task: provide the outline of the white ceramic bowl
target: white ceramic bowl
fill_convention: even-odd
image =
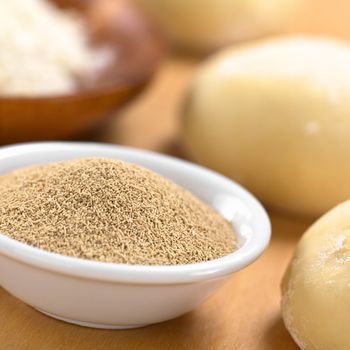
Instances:
[[[216,173],[188,162],[149,152],[122,147],[85,143],[33,143],[9,147],[0,148],[0,173],[5,173],[15,169],[35,164],[41,164],[83,157],[97,156],[123,160],[145,166],[183,186],[215,208],[233,224],[238,236],[240,248],[228,256],[212,261],[194,264],[173,266],[146,266],[104,263],[74,258],[51,253],[26,245],[0,234],[0,285],[14,296],[44,313],[61,320],[85,326],[116,329],[138,327],[171,319],[188,312],[204,301],[235,272],[252,263],[267,247],[270,236],[270,223],[266,212],[256,199],[239,185]]]

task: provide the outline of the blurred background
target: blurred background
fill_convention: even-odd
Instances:
[[[102,42],[117,52],[118,57],[99,78],[90,83],[91,96],[77,96],[80,92],[61,96],[51,95],[42,100],[38,95],[4,94],[0,101],[0,144],[39,140],[57,140],[68,139],[101,141],[179,154],[185,156],[181,144],[182,106],[193,74],[199,64],[222,46],[241,43],[272,35],[291,33],[310,33],[335,36],[347,39],[350,35],[350,25],[348,18],[350,6],[346,0],[291,0],[280,2],[268,0],[258,0],[216,1],[215,6],[209,1],[172,1],[142,0],[136,1],[118,0],[82,1],[76,0],[66,1],[52,1],[63,7],[80,11],[86,19],[94,41]],[[101,93],[105,85],[109,91]],[[13,15],[19,12],[14,8]]]

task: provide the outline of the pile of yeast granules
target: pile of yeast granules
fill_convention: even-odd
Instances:
[[[212,209],[183,188],[155,173],[142,167],[119,161],[100,158],[87,158],[40,166],[25,168],[0,176],[0,232],[14,239],[48,251],[75,257],[106,262],[149,265],[169,265],[194,263],[219,258],[231,253],[236,249],[236,241],[232,225]]]

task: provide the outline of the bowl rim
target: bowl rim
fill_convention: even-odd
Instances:
[[[250,240],[231,254],[221,258],[209,261],[184,265],[168,265],[164,266],[146,265],[132,265],[100,262],[71,257],[49,252],[20,242],[0,233],[0,253],[11,259],[36,268],[80,278],[98,280],[108,282],[122,282],[138,284],[166,284],[187,283],[222,277],[242,269],[253,262],[261,255],[268,245],[271,237],[271,225],[267,212],[256,198],[240,185],[229,179],[211,170],[190,162],[165,155],[129,147],[83,142],[36,142],[10,146],[0,147],[0,164],[5,160],[19,154],[28,156],[49,151],[61,152],[78,151],[94,151],[105,152],[110,154],[114,153],[117,159],[121,154],[139,157],[151,162],[190,170],[193,176],[205,176],[208,183],[218,182],[230,187],[235,194],[247,204],[253,214],[252,219],[255,227],[260,227],[259,232],[254,231]]]

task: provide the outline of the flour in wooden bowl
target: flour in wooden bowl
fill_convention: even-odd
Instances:
[[[91,48],[88,39],[89,33],[83,18],[78,12],[59,9],[49,0],[0,0],[0,7],[0,95],[6,95],[35,96],[70,93],[76,90],[79,84],[79,77],[87,75],[107,64],[110,57],[109,53],[105,50]]]

